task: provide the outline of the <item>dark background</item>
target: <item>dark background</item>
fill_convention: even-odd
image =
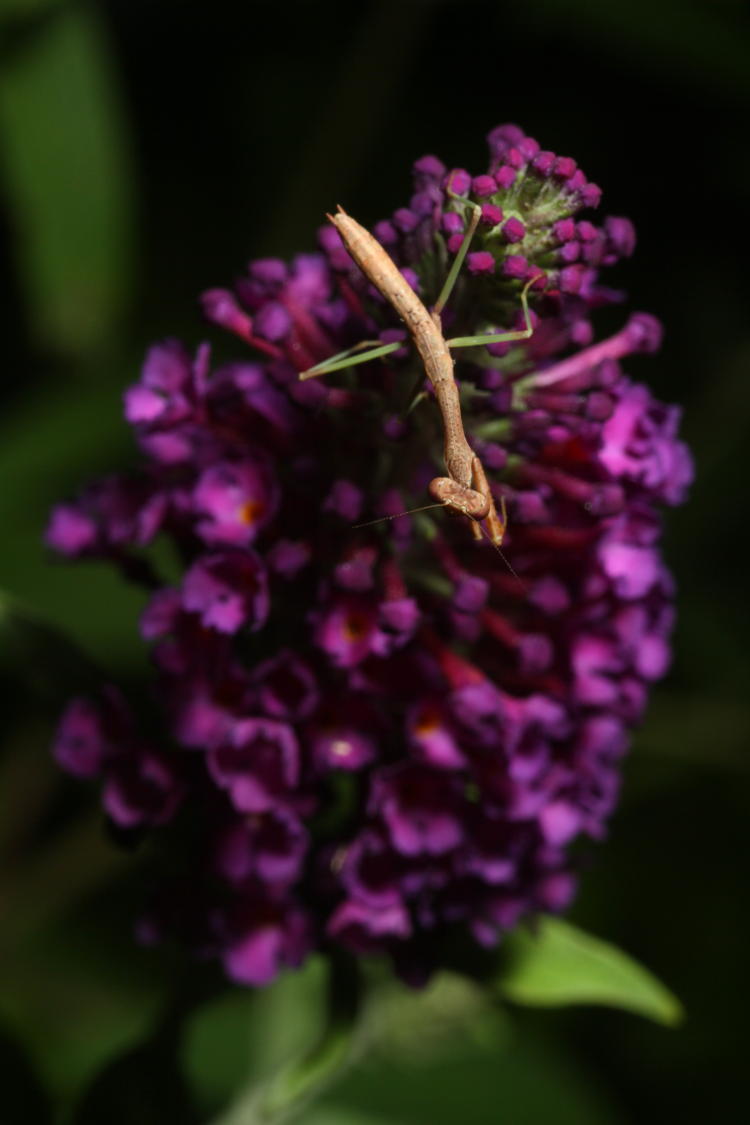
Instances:
[[[631,216],[640,237],[635,256],[613,279],[630,291],[629,307],[657,313],[667,328],[661,355],[628,361],[659,397],[685,405],[684,434],[696,455],[697,479],[688,505],[667,517],[666,552],[679,583],[680,614],[673,671],[658,688],[625,770],[623,801],[571,917],[625,948],[664,978],[687,1006],[687,1022],[676,1032],[600,1008],[490,1016],[473,995],[451,996],[440,1008],[445,1032],[418,1052],[409,1042],[410,1001],[396,1001],[380,1048],[336,1086],[313,1121],[335,1125],[434,1125],[459,1119],[472,1125],[732,1120],[745,1058],[749,681],[744,451],[750,390],[747,270],[738,242],[746,234],[750,73],[747,7],[734,0],[537,0],[526,2],[211,3],[133,0],[95,4],[6,0],[0,6],[0,234],[7,245],[0,276],[3,370],[0,416],[0,580],[3,589],[70,637],[114,678],[137,690],[148,670],[134,625],[141,598],[96,564],[67,567],[47,558],[39,542],[49,505],[95,475],[135,462],[120,413],[120,390],[135,378],[146,343],[179,334],[192,346],[206,334],[195,300],[202,288],[229,284],[249,258],[311,250],[323,213],[339,201],[368,226],[408,200],[410,163],[427,151],[478,174],[486,165],[485,133],[501,121],[516,121],[548,148],[572,156],[605,191],[601,211]],[[95,793],[58,777],[46,749],[70,661],[45,634],[12,638],[2,663],[8,692],[0,773],[0,889],[3,909],[0,1014],[13,1081],[9,1122],[46,1122],[45,1101],[70,1106],[103,1064],[145,1038],[185,968],[179,957],[148,953],[132,944],[130,928],[149,863],[118,855],[102,835]],[[200,1009],[190,1022],[184,1057],[194,1097],[205,1107],[220,1102],[242,1075],[246,1049],[257,1067],[269,1040],[314,1025],[315,968],[258,999],[230,994]],[[158,1121],[188,1122],[188,1109],[166,1108]],[[247,1022],[264,1030],[246,1046]]]

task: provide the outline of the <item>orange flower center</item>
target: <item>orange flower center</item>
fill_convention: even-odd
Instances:
[[[422,713],[416,725],[415,731],[419,735],[428,735],[437,729],[440,725],[440,718],[438,714],[435,710],[425,710]]]
[[[365,616],[360,614],[350,614],[344,622],[343,631],[345,639],[349,641],[355,642],[361,639],[367,634],[368,622]]]
[[[256,521],[264,513],[264,505],[259,500],[249,500],[239,507],[238,513],[240,521],[248,526],[252,526]]]

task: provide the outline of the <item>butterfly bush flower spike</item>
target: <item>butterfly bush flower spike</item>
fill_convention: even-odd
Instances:
[[[73,698],[60,721],[53,750],[60,767],[82,779],[99,778],[105,814],[124,832],[154,831],[179,872],[146,909],[137,929],[145,940],[174,936],[221,960],[231,979],[258,987],[318,949],[389,955],[400,975],[418,984],[468,942],[492,948],[521,918],[567,908],[575,892],[582,842],[602,839],[617,799],[621,761],[653,684],[668,669],[674,588],[660,549],[661,507],[683,502],[692,474],[690,455],[678,437],[679,413],[625,373],[629,356],[658,350],[661,328],[649,313],[626,314],[608,339],[597,335],[595,311],[624,299],[604,275],[636,245],[633,227],[624,217],[593,218],[601,193],[571,159],[546,150],[516,126],[502,125],[489,134],[489,165],[475,176],[427,156],[413,165],[414,195],[373,231],[424,302],[435,303],[477,207],[477,229],[442,318],[446,339],[523,329],[520,294],[528,284],[532,336],[454,352],[465,431],[487,472],[496,506],[509,514],[502,552],[438,504],[424,511],[429,480],[444,473],[441,419],[415,353],[392,309],[355,266],[332,226],[321,229],[319,252],[253,262],[232,288],[209,290],[201,300],[206,318],[235,337],[235,359],[214,366],[206,343],[193,352],[174,340],[150,348],[140,380],[125,394],[125,415],[141,451],[138,471],[101,480],[52,511],[47,545],[66,557],[105,559],[145,590],[141,634],[151,651],[160,727],[143,733],[119,691],[104,684],[98,698]],[[299,374],[366,339],[404,345],[382,360],[300,382]],[[171,544],[183,571],[167,584],[150,549],[156,537]]]

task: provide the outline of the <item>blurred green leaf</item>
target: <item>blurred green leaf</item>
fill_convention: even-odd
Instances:
[[[87,382],[75,389],[52,384],[7,413],[0,426],[0,479],[5,483],[0,493],[0,526],[13,529],[13,534],[6,536],[0,559],[0,584],[36,607],[53,623],[111,667],[125,649],[131,662],[142,659],[142,648],[135,623],[145,600],[142,592],[127,584],[113,568],[102,562],[84,560],[73,566],[51,555],[43,546],[42,537],[52,503],[81,489],[87,480],[116,462],[124,463],[129,438],[121,417],[120,393],[104,379],[97,384]]]
[[[658,5],[649,0],[610,0],[605,4],[593,5],[587,0],[538,0],[533,6],[519,8],[519,13],[557,29],[562,36],[574,35],[576,40],[585,38],[616,50],[618,58],[628,56],[650,64],[664,74],[677,73],[743,94],[748,92],[747,39],[745,14],[738,0],[705,0],[688,4],[680,0],[662,0]]]
[[[193,1089],[201,1104],[213,1109],[225,1103],[256,1068],[252,1044],[252,1031],[255,1024],[265,1022],[261,1017],[268,1012],[268,999],[276,989],[272,988],[262,994],[249,989],[231,989],[204,1005],[194,1016],[187,1027],[183,1051],[184,1065]]]
[[[35,341],[53,350],[75,356],[96,353],[115,331],[130,284],[133,238],[130,164],[125,137],[126,128],[113,77],[110,53],[93,5],[68,5],[48,20],[4,62],[0,76],[0,149],[18,269],[26,295],[30,325]]]
[[[72,1125],[153,1125],[191,1125],[200,1119],[191,1105],[189,1093],[177,1061],[173,1042],[155,1036],[153,1040],[126,1053],[108,1065],[92,1084],[72,1118]]]
[[[57,18],[67,0],[0,0],[0,67],[18,51],[23,50],[39,35],[44,33],[49,23]]]
[[[616,947],[590,935],[568,923],[556,918],[545,917],[539,919],[533,932],[522,927],[507,939],[509,962],[499,981],[500,991],[509,1000],[522,1005],[553,1007],[577,1004],[597,1004],[628,1010],[669,1026],[676,1026],[684,1016],[681,1005],[674,995],[646,969]]]
[[[31,1063],[21,1045],[4,1030],[0,1030],[0,1072],[3,1076],[2,1093],[2,1125],[45,1125],[52,1120],[49,1102],[46,1094],[35,1074]]]
[[[27,19],[49,11],[55,11],[65,0],[2,0],[0,7],[0,28],[4,28],[7,23],[14,22],[23,18]]]
[[[59,1108],[74,1106],[106,1065],[148,1040],[179,986],[182,963],[173,951],[145,950],[134,942],[132,923],[135,908],[142,906],[143,873],[134,869],[114,869],[96,885],[91,878],[85,888],[77,872],[89,856],[79,859],[78,870],[66,861],[65,870],[54,871],[51,897],[49,883],[35,884],[33,872],[26,891],[31,902],[20,901],[27,916],[22,939],[11,951],[4,948],[0,968],[0,1016],[26,1045],[51,1097]],[[89,851],[118,855],[109,842],[89,833]],[[15,913],[20,900],[9,901],[10,919],[18,935]],[[10,923],[4,916],[1,927],[4,940]],[[42,897],[45,893],[53,899],[48,909]],[[68,842],[63,838],[58,844],[64,849]]]
[[[458,1033],[454,1038],[452,1051],[437,1059],[417,1061],[416,1051],[386,1060],[381,1054],[371,1053],[350,1069],[299,1121],[305,1125],[386,1125],[487,1125],[501,1122],[516,1125],[625,1125],[626,1119],[595,1077],[563,1043],[550,1047],[536,1041],[532,1026],[527,1024],[518,1038],[501,1049],[488,1043],[481,1045]]]
[[[381,985],[368,1009],[367,1031],[375,1049],[385,1059],[403,1065],[428,1066],[456,1056],[459,1043],[461,1050],[489,1049],[499,1054],[508,1045],[510,1032],[506,1010],[488,990],[462,974],[444,971],[435,975],[423,989],[415,990],[397,983]]]
[[[394,1125],[393,1117],[373,1116],[368,1112],[351,1109],[345,1109],[333,1107],[327,1107],[318,1111],[312,1110],[307,1113],[305,1119],[305,1125]]]
[[[72,693],[98,690],[101,683],[101,673],[77,645],[60,630],[50,625],[19,602],[0,591],[0,674],[12,681],[16,681],[40,700],[58,710]]]
[[[38,850],[27,863],[12,870],[2,885],[0,947],[4,951],[16,944],[21,945],[52,919],[96,887],[112,878],[133,861],[122,851],[115,848],[105,835],[101,815],[98,811],[87,818],[76,820],[43,848]]]
[[[315,1005],[325,1016],[324,1027],[309,1037],[303,1051],[295,1051],[281,1066],[269,1071],[261,1071],[247,1083],[225,1113],[216,1119],[216,1125],[273,1125],[297,1118],[304,1108],[338,1077],[351,1058],[354,1042],[360,1027],[361,971],[357,962],[348,957],[341,955],[325,959],[325,993],[319,995],[320,1003]]]
[[[187,1027],[183,1052],[186,1070],[199,1102],[214,1113],[229,1103],[243,1086],[263,1082],[309,1048],[319,1031],[325,988],[325,963],[323,957],[311,957],[301,970],[284,974],[271,986],[262,990],[231,989],[198,1010]]]
[[[260,1102],[261,1118],[270,1121],[284,1120],[291,1112],[299,1112],[314,1096],[331,1083],[349,1059],[356,1027],[353,1022],[346,1023],[341,1019],[330,1023],[317,1043],[305,1054],[282,1071],[265,1090]],[[236,1120],[236,1125],[242,1125],[241,1115],[228,1120]]]
[[[699,766],[717,772],[732,771],[736,774],[746,774],[750,769],[747,747],[750,740],[750,702],[745,699],[715,697],[708,694],[680,693],[663,690],[658,692],[649,707],[648,720],[637,736],[636,759],[640,767],[662,760],[672,763],[676,760],[686,765]],[[650,771],[647,778],[635,779],[641,784],[674,786],[674,769],[661,772]],[[630,782],[630,797],[634,790],[632,776]]]

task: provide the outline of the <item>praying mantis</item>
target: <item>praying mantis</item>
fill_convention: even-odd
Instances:
[[[483,538],[482,522],[486,525],[487,537],[499,550],[507,525],[505,502],[501,497],[499,514],[480,458],[467,441],[464,430],[458,388],[450,349],[527,339],[533,334],[527,299],[528,289],[538,278],[538,274],[527,281],[521,293],[525,329],[446,340],[443,335],[441,313],[452,291],[480,218],[481,207],[467,200],[461,200],[473,209],[466,233],[438,299],[431,310],[427,309],[381,244],[339,205],[337,214],[326,216],[337,230],[348,252],[362,272],[392,306],[407,328],[433,388],[441,415],[444,434],[444,460],[448,476],[436,476],[428,486],[429,493],[437,503],[469,519],[475,539]],[[301,373],[299,378],[303,380],[385,356],[401,347],[400,343],[381,344],[362,352],[371,342],[365,341]]]

